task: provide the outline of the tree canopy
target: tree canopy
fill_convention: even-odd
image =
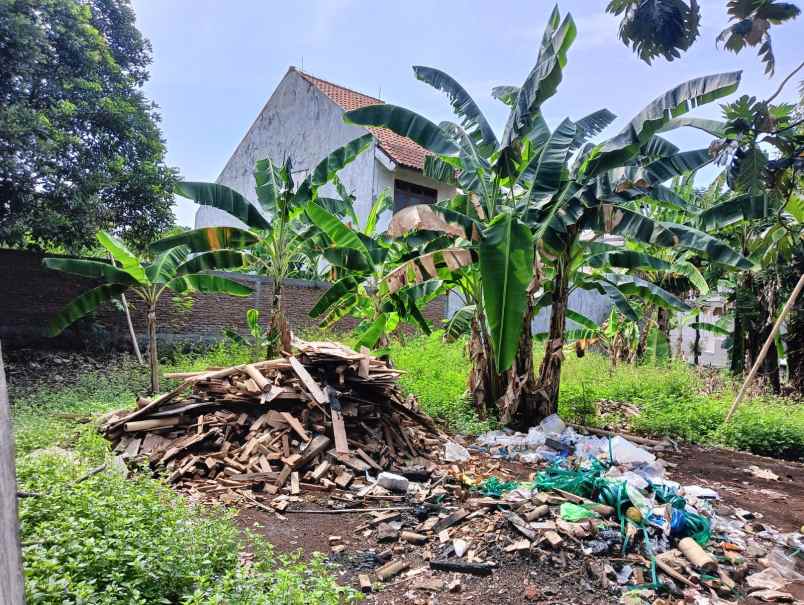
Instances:
[[[109,228],[140,249],[173,222],[171,207],[175,172],[164,164],[165,146],[160,133],[156,108],[141,92],[151,60],[151,47],[135,26],[135,16],[128,0],[0,0],[0,245],[77,249],[92,245],[97,229]]]

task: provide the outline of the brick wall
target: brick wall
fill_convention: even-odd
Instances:
[[[26,251],[0,250],[0,336],[6,349],[26,347],[85,349],[127,347],[128,334],[124,313],[110,304],[103,305],[91,317],[79,321],[57,338],[47,338],[46,331],[48,320],[74,297],[96,284],[91,280],[45,268],[42,264],[42,255]],[[224,327],[245,332],[245,313],[248,308],[259,308],[262,318],[268,319],[272,292],[271,279],[234,273],[220,273],[250,286],[254,291],[250,297],[240,298],[214,294],[197,294],[189,311],[179,311],[168,293],[161,298],[157,311],[159,339],[166,342],[207,343],[220,338]],[[293,279],[286,282],[283,290],[285,306],[292,329],[297,330],[316,326],[316,322],[307,314],[329,284]],[[133,305],[132,318],[137,334],[143,339],[145,332],[145,307],[130,293],[128,302]],[[436,324],[445,316],[445,302],[444,298],[431,302],[424,315]],[[342,330],[354,327],[355,320],[347,317],[335,327]]]

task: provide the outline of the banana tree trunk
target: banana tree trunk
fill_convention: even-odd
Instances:
[[[654,307],[651,305],[646,305],[644,313],[644,320],[641,329],[636,353],[635,360],[643,360],[647,351],[647,347],[648,337],[655,321],[654,314]]]
[[[156,304],[149,305],[147,317],[148,343],[148,352],[151,381],[151,394],[157,394],[160,390],[159,367],[156,334]]]
[[[274,280],[269,331],[269,344],[267,352],[268,359],[275,357],[284,351],[289,353],[291,349],[291,337],[289,325],[284,312],[282,294],[283,280],[275,278]]]
[[[564,357],[563,351],[569,290],[569,260],[565,258],[556,262],[556,271],[553,283],[551,316],[548,336],[544,358],[541,363],[538,382],[536,388],[539,399],[538,412],[542,418],[557,412],[561,372]]]
[[[700,343],[701,337],[700,331],[696,326],[695,331],[695,336],[693,348],[693,354],[694,364],[696,367],[700,365]]]
[[[657,310],[657,328],[667,341],[668,343],[668,353],[672,356],[672,346],[669,345],[671,343],[670,334],[670,312],[666,309],[660,307]]]
[[[475,406],[478,416],[482,419],[487,418],[490,410],[494,405],[499,386],[495,384],[493,368],[493,356],[489,339],[484,329],[483,318],[477,313],[471,323],[471,333],[468,345],[468,350],[471,366],[469,377],[469,391]]]

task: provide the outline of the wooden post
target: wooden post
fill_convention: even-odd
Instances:
[[[142,355],[134,328],[130,312],[125,294],[121,294],[121,300],[125,313],[130,336],[135,354],[140,365],[144,365],[144,360]]]
[[[21,553],[18,531],[17,498],[13,437],[11,429],[10,410],[2,356],[2,350],[0,346],[0,603],[11,605],[24,605],[24,592]]]
[[[777,335],[783,321],[785,317],[794,304],[801,291],[804,286],[804,274],[802,274],[799,279],[794,289],[779,315],[754,364],[744,382],[725,418],[724,423],[729,423],[739,404],[743,398],[748,387],[755,377]]]

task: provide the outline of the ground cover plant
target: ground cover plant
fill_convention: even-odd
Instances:
[[[86,415],[130,405],[148,385],[147,371],[131,361],[123,361],[105,372],[87,373],[75,384],[58,389],[50,386],[18,395],[12,390],[19,490],[43,495],[20,499],[20,524],[24,555],[27,602],[45,604],[80,603],[103,604],[132,603],[221,604],[234,605],[279,603],[302,604],[351,602],[355,594],[350,589],[337,586],[320,556],[304,562],[297,555],[276,555],[269,544],[257,536],[241,534],[229,511],[195,508],[160,481],[144,474],[127,478],[111,462],[108,444],[96,431],[93,423],[84,421]],[[206,367],[227,360],[248,359],[248,351],[220,346],[201,356],[177,356],[174,368]],[[78,484],[77,478],[106,461],[108,469]],[[245,564],[240,553],[252,552],[251,564]]]
[[[664,435],[693,442],[721,445],[770,456],[804,460],[804,402],[768,395],[758,395],[745,402],[727,426],[723,421],[739,385],[726,378],[718,378],[712,386],[701,373],[681,362],[673,362],[660,366],[621,364],[613,368],[605,356],[588,351],[583,359],[567,354],[562,380],[559,412],[565,419],[594,426],[621,419],[602,416],[598,413],[599,402],[621,402],[631,404],[639,409],[639,415],[625,419],[627,430],[650,435]],[[474,433],[488,429],[494,422],[478,422],[466,397],[466,387],[470,364],[465,352],[466,341],[444,343],[441,334],[437,332],[429,336],[421,336],[403,345],[396,343],[390,349],[391,358],[397,366],[407,372],[401,379],[406,390],[417,395],[420,404],[426,412],[445,422],[454,430]]]

